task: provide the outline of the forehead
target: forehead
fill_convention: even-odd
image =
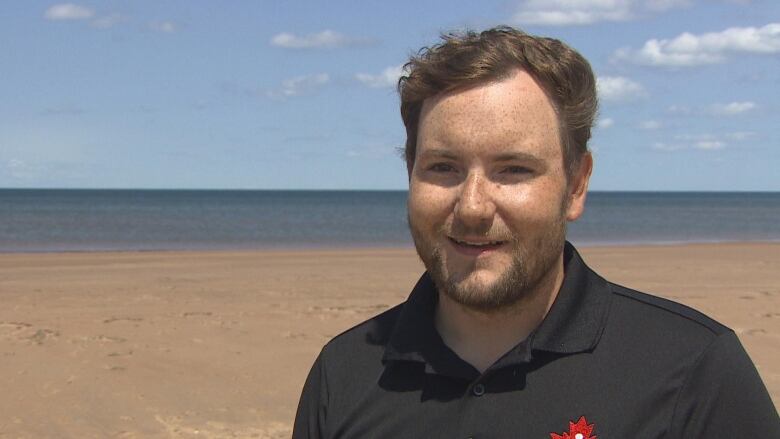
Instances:
[[[530,149],[541,155],[561,155],[558,117],[552,103],[543,90],[529,74],[519,70],[512,75],[502,80],[444,94],[426,100],[423,105],[418,132],[418,155],[430,147],[458,149],[475,153],[519,149]]]

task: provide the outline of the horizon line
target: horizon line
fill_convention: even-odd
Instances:
[[[139,188],[127,187],[105,188],[83,187],[0,187],[0,191],[25,190],[34,191],[38,190],[59,191],[190,191],[211,192],[223,191],[246,192],[258,191],[271,192],[275,191],[280,192],[408,192],[408,189],[344,188]],[[626,190],[604,189],[587,190],[591,193],[780,193],[780,190],[746,190],[742,189],[726,190],[675,189],[636,189]]]

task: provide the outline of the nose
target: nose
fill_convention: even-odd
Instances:
[[[471,173],[462,184],[458,200],[455,209],[456,219],[460,221],[465,226],[479,229],[490,226],[494,217],[496,209],[495,205],[489,193],[489,182],[482,176],[476,173]]]

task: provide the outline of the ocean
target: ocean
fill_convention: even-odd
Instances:
[[[406,222],[406,191],[275,191],[253,190],[85,190],[1,189],[0,194],[0,252],[113,251],[303,248],[344,247],[408,247],[412,245]],[[580,246],[742,241],[780,241],[780,193],[656,192],[590,192],[586,212],[580,220],[569,225],[568,239]]]

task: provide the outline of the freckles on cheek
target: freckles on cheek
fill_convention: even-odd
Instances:
[[[425,216],[424,220],[427,222],[435,221],[448,214],[450,201],[446,193],[433,187],[427,187],[419,186],[410,188],[408,203],[409,210],[411,215]]]
[[[554,195],[556,189],[552,186],[544,185],[536,188],[519,191],[503,191],[500,204],[503,206],[503,214],[506,215],[511,223],[536,222],[542,222],[549,221],[550,216],[558,212],[560,204],[558,197]]]

